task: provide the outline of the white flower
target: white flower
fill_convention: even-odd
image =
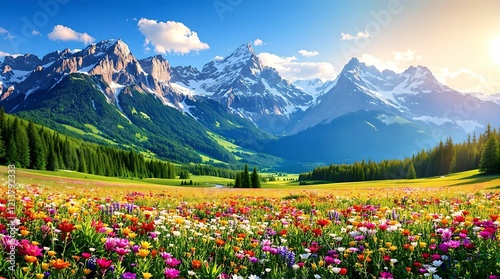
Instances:
[[[440,260],[435,260],[432,262],[433,266],[438,267],[442,265],[440,264],[444,263]]]
[[[271,268],[267,268],[266,267],[265,272],[269,273],[271,270]]]
[[[314,278],[319,279],[321,278],[321,276],[317,274],[314,274]]]
[[[189,276],[193,276],[196,275],[196,272],[189,270],[188,273]]]
[[[338,274],[340,272],[341,268],[337,267],[333,267],[332,270],[335,274]]]
[[[253,274],[249,276],[248,279],[260,279],[260,277],[256,275],[253,275]],[[241,276],[240,278],[242,278]]]
[[[295,270],[299,269],[299,265],[295,264],[291,267]]]
[[[179,231],[173,231],[172,234],[177,237],[178,236],[182,235],[181,234],[181,232]]]

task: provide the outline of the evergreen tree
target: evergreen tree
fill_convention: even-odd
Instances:
[[[494,137],[491,133],[482,152],[479,165],[479,171],[482,173],[487,174],[500,173],[500,155],[499,144],[495,136]]]
[[[49,148],[48,154],[47,165],[47,170],[54,171],[58,171],[59,169],[58,158],[55,153],[53,145],[52,144]]]
[[[241,173],[238,173],[236,176],[234,184],[234,188],[242,188],[241,181]]]
[[[8,165],[13,164],[17,166],[18,167],[20,167],[18,160],[18,156],[17,147],[13,136],[10,136],[6,146],[6,153],[5,160]]]
[[[242,172],[241,179],[241,187],[244,188],[250,188],[251,186],[250,176],[249,173],[248,168],[248,164],[245,164],[244,171]]]
[[[30,166],[30,154],[29,141],[27,133],[25,129],[21,124],[18,118],[16,117],[12,125],[11,131],[12,131],[11,138],[12,136],[16,145],[17,155],[17,161],[20,167],[27,168]]]
[[[413,179],[417,178],[416,171],[412,161],[410,161],[406,178],[409,179]]]
[[[34,123],[30,121],[28,125],[27,132],[29,144],[30,156],[30,168],[40,170],[45,170],[45,156],[43,150],[43,143],[38,132],[36,130]]]
[[[260,179],[257,172],[256,168],[254,168],[251,177],[251,187],[254,188],[259,188],[261,187],[260,183]]]

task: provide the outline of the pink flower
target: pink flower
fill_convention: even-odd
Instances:
[[[166,265],[168,265],[170,267],[174,267],[180,264],[182,262],[175,258],[167,258],[165,261]]]
[[[97,259],[96,261],[98,266],[99,266],[101,270],[105,270],[109,268],[111,266],[112,262],[112,260],[108,260],[104,258],[100,258],[102,259]]]
[[[178,278],[180,271],[173,268],[166,268],[164,274],[166,279],[174,279]]]

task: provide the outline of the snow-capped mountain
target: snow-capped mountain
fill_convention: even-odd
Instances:
[[[315,104],[318,98],[319,97],[330,90],[336,84],[337,80],[330,80],[324,81],[318,78],[314,78],[316,79],[302,80],[297,80],[291,83],[296,87],[312,97],[313,99],[312,104]]]
[[[457,126],[465,133],[473,132],[482,128],[490,121],[494,121],[494,114],[498,112],[498,105],[488,100],[481,99],[474,95],[461,93],[438,82],[429,69],[423,66],[411,67],[399,74],[388,70],[380,71],[372,66],[368,66],[354,57],[345,66],[335,81],[330,90],[319,95],[316,103],[308,109],[300,121],[289,132],[293,134],[320,124],[326,124],[343,115],[358,111],[384,111],[393,113],[411,122],[415,121],[422,122],[428,126],[434,127],[445,125]]]
[[[253,121],[260,128],[276,133],[282,133],[297,114],[303,112],[312,102],[313,98],[282,78],[274,68],[264,67],[249,43],[240,47],[230,55],[221,59],[215,59],[206,64],[200,72],[193,68],[179,67],[173,68],[171,83],[173,87],[197,95],[204,95],[221,103],[240,115]]]
[[[431,148],[450,135],[456,142],[465,139],[467,133],[481,132],[489,122],[494,128],[500,125],[500,95],[464,94],[439,83],[430,70],[423,66],[411,67],[399,74],[388,70],[381,71],[354,58],[348,62],[335,80],[299,80],[292,83],[282,78],[275,69],[264,66],[250,45],[244,44],[227,57],[212,59],[200,70],[191,66],[172,66],[160,55],[138,60],[122,40],[106,40],[76,51],[67,49],[50,53],[41,58],[30,54],[14,57],[7,56],[0,65],[0,104],[9,113],[32,113],[63,125],[71,125],[83,130],[89,123],[104,132],[100,136],[129,145],[142,146],[156,153],[171,156],[181,146],[192,152],[185,160],[196,160],[197,156],[193,150],[206,154],[211,153],[219,159],[232,158],[221,147],[208,138],[206,131],[211,131],[248,147],[254,147],[285,158],[306,161],[318,159],[328,163],[364,159],[385,159],[381,156],[408,156],[423,148]],[[273,137],[268,132],[284,137],[264,147]],[[392,146],[389,153],[384,150],[389,142]],[[192,143],[185,139],[193,137],[193,133],[197,135]],[[73,115],[66,119],[62,114]]]

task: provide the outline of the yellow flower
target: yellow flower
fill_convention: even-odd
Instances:
[[[29,231],[27,230],[21,230],[20,232],[23,237],[26,237],[29,233]]]
[[[390,245],[389,250],[393,251],[397,250],[397,247],[395,246],[391,246]]]
[[[427,245],[428,244],[424,242],[420,242],[419,244],[420,248],[425,248]]]
[[[44,270],[48,270],[50,266],[48,263],[42,263],[42,269]]]
[[[146,249],[148,249],[152,247],[152,246],[149,242],[145,241],[141,241],[141,248]]]
[[[36,276],[37,279],[41,279],[44,278],[44,274],[37,273]]]
[[[132,231],[128,228],[124,228],[122,229],[121,230],[121,231],[124,236],[128,236]]]
[[[84,275],[87,275],[91,273],[93,271],[87,268],[85,268],[83,269]]]
[[[311,264],[312,269],[316,270],[317,269],[317,265],[314,263]]]
[[[148,256],[150,252],[149,250],[145,249],[139,249],[137,253],[138,256],[143,258]]]
[[[150,279],[152,276],[152,274],[147,272],[146,273],[142,273],[143,278],[146,279]]]
[[[29,267],[23,267],[22,270],[25,274],[26,273],[29,271]]]
[[[50,251],[47,252],[47,253],[49,257],[54,257],[56,254],[56,252],[52,250]]]
[[[136,233],[132,232],[128,234],[128,237],[131,239],[135,238],[137,235]]]

